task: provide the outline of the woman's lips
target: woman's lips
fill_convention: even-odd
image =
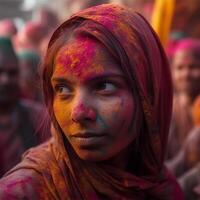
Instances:
[[[101,134],[95,133],[86,132],[84,133],[78,133],[71,136],[70,137],[71,141],[74,142],[80,146],[85,147],[93,146],[98,144],[99,143],[103,142],[104,138],[105,140],[106,134],[102,134],[101,132]]]

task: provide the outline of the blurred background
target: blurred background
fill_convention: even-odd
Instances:
[[[195,200],[200,199],[200,0],[0,0],[0,177],[7,171],[19,162],[24,151],[29,148],[47,140],[50,136],[50,125],[47,119],[45,110],[40,82],[40,65],[44,56],[49,39],[53,31],[60,23],[68,18],[74,13],[88,7],[104,3],[115,3],[127,6],[133,10],[141,13],[152,26],[157,33],[166,52],[171,69],[174,88],[173,110],[168,145],[168,151],[166,155],[166,165],[169,169],[177,178],[183,190],[186,200]]]

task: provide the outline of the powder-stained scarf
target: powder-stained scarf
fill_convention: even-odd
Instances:
[[[53,128],[51,140],[44,144],[27,152],[22,163],[17,166],[6,175],[0,182],[0,198],[12,197],[34,199],[53,199],[88,200],[112,199],[117,200],[121,199],[128,200],[158,199],[162,200],[177,199],[182,199],[182,194],[175,180],[166,169],[163,164],[166,150],[166,146],[171,115],[172,99],[172,87],[170,71],[165,54],[157,37],[153,30],[142,16],[127,9],[111,4],[99,5],[80,12],[72,17],[61,25],[54,33],[49,44],[49,48],[62,31],[72,24],[78,23],[82,21],[88,21],[92,24],[98,24],[99,29],[95,29],[95,26],[87,27],[93,29],[94,34],[100,34],[102,37],[105,33],[113,37],[123,51],[127,62],[127,69],[130,75],[135,82],[140,100],[143,110],[145,123],[143,130],[140,134],[137,163],[139,170],[135,174],[101,163],[90,162],[81,160],[75,153],[69,143],[63,139],[62,133]],[[134,154],[132,160],[136,159]]]

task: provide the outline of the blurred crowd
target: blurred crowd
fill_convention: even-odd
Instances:
[[[40,64],[45,53],[49,38],[52,32],[64,18],[69,16],[78,10],[102,3],[118,3],[127,6],[140,13],[152,24],[152,15],[156,12],[155,5],[160,0],[87,0],[83,1],[79,0],[67,0],[65,4],[66,16],[60,15],[56,12],[46,7],[38,9],[32,20],[25,22],[24,26],[19,29],[16,25],[14,20],[9,18],[0,20],[0,153],[0,177],[17,163],[19,162],[22,155],[25,150],[41,143],[50,137],[50,126],[49,122],[44,120],[46,112],[41,91],[40,78]],[[168,148],[168,153],[166,156],[166,165],[169,169],[177,178],[183,190],[186,199],[191,200],[200,198],[200,97],[200,4],[199,0],[174,0],[171,15],[170,28],[167,33],[168,37],[164,47],[166,51],[171,67],[172,76],[174,87],[174,98]],[[162,26],[164,26],[165,21],[163,16]]]

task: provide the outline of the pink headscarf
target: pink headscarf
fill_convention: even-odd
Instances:
[[[171,55],[173,55],[177,52],[181,50],[189,51],[194,55],[198,55],[199,58],[200,56],[200,41],[199,39],[191,38],[183,38],[185,39],[181,39],[177,41],[173,49],[173,54]]]

